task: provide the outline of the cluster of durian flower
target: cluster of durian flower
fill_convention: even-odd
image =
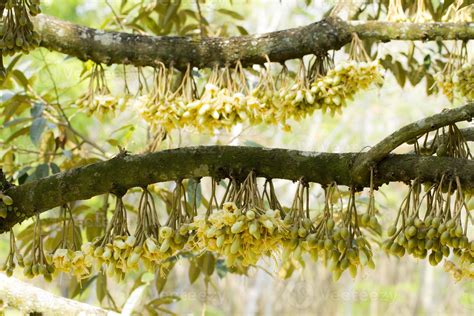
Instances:
[[[73,275],[79,280],[89,277],[91,273],[91,269],[93,262],[90,253],[88,253],[90,244],[84,244],[80,250],[74,251],[69,249],[63,248],[58,248],[53,254],[51,258],[51,264],[54,268],[55,271],[69,273]]]
[[[204,215],[197,216],[192,224],[196,231],[196,248],[205,249],[223,256],[228,266],[244,269],[249,266],[256,265],[262,256],[271,256],[278,251],[279,245],[286,234],[286,229],[282,219],[280,209],[264,209],[263,200],[257,188],[255,175],[253,171],[241,185],[233,181],[228,192],[229,199],[219,209]]]
[[[310,220],[308,210],[305,215],[302,211],[302,194],[296,198],[300,201],[294,204],[300,204],[298,220],[285,218],[285,223],[291,223],[289,239],[284,243],[283,262],[280,272],[280,276],[289,277],[295,268],[304,265],[302,255],[308,252],[314,261],[320,259],[333,274],[334,280],[338,280],[347,269],[354,278],[357,274],[357,270],[366,266],[370,268],[375,268],[371,246],[360,228],[369,228],[374,231],[379,231],[380,227],[373,211],[369,208],[367,213],[361,216],[357,212],[355,201],[355,191],[351,189],[349,201],[346,209],[340,209],[336,214],[333,203],[334,195],[338,192],[336,186],[332,185],[325,188],[326,198],[324,210],[314,221]],[[293,217],[295,213],[291,212],[287,215]],[[360,225],[361,219],[365,224]]]
[[[456,71],[453,80],[454,89],[458,92],[460,96],[467,98],[469,100],[474,100],[474,65],[471,63],[466,63]]]
[[[97,240],[83,244],[80,251],[73,251],[65,249],[57,249],[53,256],[53,263],[58,271],[73,273],[79,279],[89,276],[92,270],[99,271],[105,268],[108,276],[122,279],[127,272],[138,269],[142,263],[148,271],[155,271],[156,267],[179,252],[187,245],[191,235],[189,222],[190,218],[181,207],[187,207],[185,199],[182,203],[183,186],[179,180],[173,195],[174,206],[165,226],[160,225],[152,196],[145,187],[139,202],[137,224],[134,234],[130,236],[127,225],[127,213],[122,201],[118,198],[113,217],[107,229],[105,236]]]
[[[474,66],[472,62],[468,62],[467,47],[464,43],[461,47],[457,46],[457,45],[453,48],[448,61],[442,71],[435,74],[436,84],[443,94],[447,96],[449,100],[453,100],[455,98],[465,98],[468,100],[474,100],[474,92],[472,88],[474,85]]]
[[[16,266],[22,267],[24,275],[29,278],[41,275],[48,281],[51,281],[55,270],[54,266],[51,263],[51,258],[49,254],[44,251],[43,240],[41,229],[41,223],[39,214],[37,212],[34,225],[33,240],[31,246],[24,255],[21,254],[16,244],[16,240],[12,229],[10,232],[10,249],[5,264],[0,269],[2,271],[6,272],[7,276],[11,276]]]
[[[474,279],[474,264],[471,260],[471,262],[464,262],[458,263],[448,260],[446,260],[444,266],[444,270],[449,273],[451,274],[451,275],[456,281],[460,281],[464,279],[470,279],[470,280]]]
[[[34,31],[33,23],[31,21],[30,17],[36,15],[40,12],[39,0],[7,0],[0,3],[0,19],[2,23],[0,30],[0,50],[2,55],[12,55],[20,51],[27,53],[39,44],[40,40],[38,33]]]
[[[10,245],[9,252],[6,259],[5,263],[1,266],[0,271],[5,271],[6,275],[8,276],[12,276],[13,272],[17,265],[24,268],[25,266],[24,260],[16,244],[15,237],[13,231],[14,230],[10,230]]]
[[[87,92],[81,96],[79,98],[75,103],[79,108],[90,114],[94,113],[103,114],[113,112],[117,109],[122,108],[129,100],[125,97],[118,98],[112,95],[107,85],[104,68],[101,64],[94,64],[91,66],[85,63],[85,67],[91,67],[88,72],[89,82],[89,86]]]
[[[412,21],[418,23],[424,23],[433,21],[432,16],[426,8],[424,0],[419,0],[406,3],[405,2],[405,6],[410,6],[411,2],[413,4],[412,8],[408,8],[405,13],[402,0],[390,0],[388,4],[388,8],[386,18],[388,21],[395,22],[407,22]],[[414,16],[409,14],[410,11],[415,12]]]
[[[472,22],[472,13],[474,6],[474,4],[464,5],[464,2],[461,0],[457,0],[452,2],[441,19],[442,22]]]
[[[383,78],[378,62],[357,62],[353,60],[337,66],[329,71],[325,76],[319,76],[311,82],[305,78],[298,77],[296,82],[291,83],[289,79],[277,81],[273,78],[268,69],[263,69],[260,78],[259,84],[253,89],[249,88],[241,64],[237,65],[233,72],[226,68],[222,70],[216,68],[205,86],[202,94],[197,98],[196,86],[189,70],[185,73],[180,87],[174,92],[170,92],[171,82],[170,76],[166,70],[159,70],[161,77],[155,88],[155,92],[151,98],[142,102],[141,113],[144,119],[153,126],[160,125],[169,131],[178,128],[191,127],[199,131],[213,131],[218,128],[227,130],[239,123],[245,123],[254,125],[262,123],[280,125],[285,129],[289,129],[288,120],[300,120],[312,114],[315,110],[320,109],[324,111],[329,110],[332,115],[340,111],[356,93],[367,88],[373,83],[381,83]]]
[[[49,255],[51,264],[54,268],[55,272],[62,272],[74,275],[78,281],[90,276],[92,264],[93,262],[91,256],[92,250],[89,243],[84,244],[79,247],[82,240],[78,237],[76,233],[72,233],[72,241],[67,239],[68,232],[75,232],[77,228],[73,219],[71,208],[67,204],[61,207],[61,214],[63,222],[62,234],[62,238],[61,242],[55,250]]]
[[[388,10],[387,13],[386,18],[388,21],[395,22],[404,22],[408,21],[408,18],[404,11],[403,7],[402,2],[401,0],[389,0]]]
[[[452,253],[463,262],[474,263],[474,241],[469,241],[467,234],[467,224],[463,225],[461,217],[462,212],[466,205],[460,184],[459,179],[451,180],[447,183],[443,181],[444,176],[440,182],[429,187],[426,193],[421,197],[422,185],[416,181],[410,185],[409,191],[400,208],[395,222],[387,231],[388,237],[383,246],[388,253],[401,257],[408,254],[421,259],[428,257],[430,265],[438,265],[444,257],[448,257]],[[469,211],[465,209],[465,216],[469,217]]]
[[[413,19],[414,22],[419,23],[433,22],[433,19],[431,14],[426,10],[425,1],[423,0],[417,0],[416,7],[416,13]]]
[[[452,100],[454,96],[454,88],[455,86],[453,81],[453,77],[451,74],[440,72],[438,72],[435,76],[436,83],[438,87],[445,96],[450,100]]]
[[[365,90],[372,84],[381,84],[383,81],[378,61],[370,62],[362,62],[350,61],[337,65],[334,69],[330,69],[325,77],[319,78],[311,85],[311,91],[314,95],[315,102],[317,110],[320,108],[324,111],[329,110],[332,115],[336,112],[340,112],[342,107],[346,106],[348,101],[351,101],[356,93],[360,91]]]
[[[201,95],[197,98],[196,86],[189,66],[184,75],[180,86],[175,92],[171,92],[172,69],[168,70],[162,65],[158,71],[157,82],[153,96],[142,103],[141,112],[143,118],[153,126],[159,125],[168,130],[190,126],[199,131],[211,131],[215,129],[224,129],[228,130],[233,126],[239,123],[246,122],[255,123],[261,121],[263,104],[254,96],[249,95],[246,81],[242,68],[239,63],[233,73],[227,68],[222,70],[215,67]]]
[[[281,259],[279,275],[283,278],[288,278],[295,269],[304,266],[305,256],[309,255],[314,261],[321,260],[333,274],[335,281],[347,270],[354,277],[363,267],[374,268],[372,248],[367,234],[376,239],[381,235],[381,227],[377,219],[372,171],[367,210],[360,214],[356,208],[355,189],[350,188],[348,201],[344,202],[336,184],[325,187],[325,203],[321,213],[311,215],[309,205],[309,185],[302,179],[298,184],[292,206],[288,209],[282,208],[277,199],[271,180],[267,180],[262,193],[258,190],[256,175],[252,171],[243,182],[231,178],[221,203],[217,203],[216,192],[217,181],[213,181],[212,195],[207,204],[207,212],[198,215],[195,193],[193,201],[188,201],[183,181],[179,181],[167,202],[172,205],[165,225],[160,224],[151,193],[145,187],[139,202],[135,232],[130,235],[127,222],[127,212],[121,198],[117,198],[114,212],[103,236],[79,246],[81,240],[67,240],[66,232],[75,231],[71,210],[67,207],[63,211],[64,229],[62,242],[50,255],[43,250],[41,223],[37,214],[33,244],[24,260],[16,246],[13,231],[10,236],[10,251],[3,269],[10,276],[16,265],[24,267],[24,273],[29,277],[43,275],[49,281],[57,272],[65,272],[81,280],[96,272],[106,271],[107,275],[121,280],[129,272],[143,268],[152,271],[178,257],[182,251],[196,255],[206,252],[213,253],[225,259],[226,265],[235,271],[246,271],[264,258]],[[443,176],[439,182],[428,187],[422,196],[422,184],[417,181],[410,185],[408,196],[403,201],[394,224],[387,232],[388,238],[383,244],[383,248],[390,254],[401,257],[408,254],[418,258],[428,258],[432,265],[438,265],[443,258],[453,254],[458,266],[449,269],[457,279],[471,276],[474,262],[474,241],[468,241],[467,226],[469,215],[459,178],[448,181]]]

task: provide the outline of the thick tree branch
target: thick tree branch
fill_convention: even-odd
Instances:
[[[64,204],[68,202],[90,198],[108,192],[123,194],[131,187],[143,187],[149,184],[186,178],[198,178],[208,176],[222,178],[230,176],[243,177],[253,170],[261,177],[286,179],[295,181],[303,177],[310,182],[316,182],[324,185],[334,182],[341,185],[355,185],[359,187],[368,186],[369,179],[365,178],[355,182],[352,178],[352,168],[354,160],[358,157],[358,153],[325,153],[305,152],[292,150],[249,147],[217,146],[202,147],[189,147],[133,156],[121,155],[110,160],[66,171],[49,177],[8,189],[5,193],[12,197],[17,210],[8,212],[6,219],[0,219],[0,233],[7,231],[15,224],[34,215],[36,211],[41,212]],[[424,181],[435,181],[445,174],[449,176],[459,176],[465,189],[474,188],[474,161],[469,160],[440,157],[421,157],[413,155],[391,155],[377,166],[376,185],[396,181],[407,181],[418,178]]]
[[[323,20],[306,26],[263,34],[225,38],[162,37],[115,32],[103,31],[77,25],[41,14],[33,18],[36,29],[42,37],[41,46],[84,60],[92,60],[98,63],[113,64],[132,64],[136,66],[155,66],[161,62],[183,70],[189,64],[201,68],[217,65],[232,65],[240,60],[244,65],[261,64],[266,62],[266,54],[273,62],[282,62],[307,55],[330,50],[337,50],[351,41],[353,31],[363,39],[371,39],[379,41],[402,40],[445,40],[456,39],[465,40],[474,39],[474,23],[399,23],[370,21],[366,22],[347,22],[335,17],[330,17]]]
[[[474,115],[474,103],[468,103],[467,105],[449,110],[445,110],[442,112],[407,125],[388,136],[374,146],[366,153],[361,153],[355,162],[353,172],[353,179],[357,182],[363,181],[363,179],[366,179],[370,171],[370,167],[374,167],[392,151],[404,143],[414,139],[419,136],[447,125],[462,121],[470,121]]]
[[[9,307],[15,308],[26,314],[33,312],[48,315],[120,315],[111,311],[104,310],[104,309],[54,295],[46,291],[23,282],[12,277],[8,277],[0,272],[0,305],[5,304]]]

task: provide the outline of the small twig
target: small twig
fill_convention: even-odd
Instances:
[[[204,25],[204,18],[201,9],[200,5],[199,0],[195,0],[196,5],[197,7],[199,18],[200,34],[201,38],[207,37],[206,36]]]
[[[48,64],[45,59],[43,52],[40,49],[40,53],[45,66],[45,68],[52,83],[54,88],[56,100],[56,109],[65,122],[65,126],[74,134],[81,139],[86,143],[87,143],[102,153],[105,158],[106,156],[106,151],[96,144],[74,129],[68,117],[62,107],[59,98],[59,94],[56,83],[53,76]],[[35,91],[30,87],[31,92],[37,97],[41,99],[45,104],[51,104],[39,95],[35,93]]]
[[[464,106],[453,109],[443,111],[430,117],[425,118],[407,125],[390,135],[371,148],[368,152],[360,154],[354,163],[352,176],[355,183],[361,183],[368,178],[370,169],[383,159],[395,149],[404,143],[417,138],[419,136],[442,127],[462,121],[471,120],[474,115],[474,103],[469,103]]]
[[[120,27],[123,31],[125,29],[123,25],[120,20],[119,16],[118,15],[111,4],[110,4],[108,0],[105,0],[106,5],[109,7],[113,15],[116,22]]]

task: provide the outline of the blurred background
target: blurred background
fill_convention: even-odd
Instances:
[[[180,300],[170,299],[161,306],[179,315],[429,315],[474,315],[474,283],[467,281],[456,281],[440,266],[431,267],[427,260],[416,260],[411,257],[400,259],[388,256],[376,248],[375,252],[376,270],[365,270],[354,279],[345,273],[338,282],[333,282],[331,274],[321,263],[314,263],[308,258],[305,268],[297,271],[287,281],[279,278],[277,264],[270,260],[263,261],[246,276],[223,272],[206,278],[202,276],[191,285],[188,276],[189,262],[183,259],[177,263],[159,296],[154,289],[150,289],[150,297],[169,297],[179,296]],[[459,101],[451,102],[441,94],[427,95],[425,82],[414,86],[407,82],[402,88],[392,72],[386,72],[384,85],[359,94],[340,115],[333,117],[317,112],[303,121],[291,123],[292,131],[287,133],[277,126],[237,126],[230,132],[208,135],[188,130],[175,131],[159,148],[217,144],[273,147],[322,152],[358,152],[366,149],[405,124],[439,112],[445,108],[459,105]],[[334,3],[333,1],[313,1],[307,6],[304,1],[288,0],[263,0],[243,1],[211,0],[201,4],[202,15],[210,22],[209,35],[237,35],[245,30],[250,33],[260,33],[300,26],[320,20]],[[117,152],[117,143],[133,153],[145,151],[148,132],[147,125],[132,107],[113,115],[98,119],[81,112],[72,112],[71,123],[112,156]],[[87,86],[87,80],[80,80],[84,65],[76,59],[42,49],[38,49],[21,59],[17,66],[28,76],[34,76],[33,85],[37,91],[50,91],[54,82],[65,101],[82,95]],[[115,0],[102,1],[78,0],[64,1],[42,0],[43,13],[76,23],[98,28],[121,29],[114,21],[114,14],[120,10],[121,1]],[[66,274],[49,284],[39,277],[28,282],[56,294],[72,297],[77,300],[98,305],[95,285],[81,287]],[[401,183],[382,186],[376,194],[377,206],[385,228],[392,222],[407,187]],[[107,287],[117,305],[122,306],[139,285],[153,284],[155,280],[149,275],[134,271],[121,283],[110,282]],[[124,66],[106,67],[106,78],[113,93],[120,94],[123,89]],[[373,51],[382,56],[388,52],[403,61],[402,53],[409,44],[402,42],[379,44]],[[281,204],[290,205],[296,185],[286,181],[276,181],[277,191]],[[323,200],[321,186],[311,184],[312,208],[321,209]],[[131,91],[138,87],[137,70],[131,67],[126,70]],[[0,235],[0,257],[7,253],[8,234]],[[98,197],[84,203],[92,209],[101,207],[102,199]],[[30,148],[29,138],[15,140],[18,147]],[[182,1],[182,5],[196,11],[195,1]],[[336,62],[347,59],[345,52],[336,52]],[[411,147],[407,145],[397,150],[401,153],[410,151]],[[33,158],[26,154],[20,157],[26,163]],[[137,197],[132,193],[127,203],[133,204]],[[15,277],[23,279],[21,271],[16,271]],[[7,315],[16,315],[15,311],[7,309]],[[236,13],[223,14],[221,8]],[[172,183],[161,185],[172,190]],[[6,95],[9,91],[0,89],[0,94]],[[203,184],[203,195],[209,194]]]

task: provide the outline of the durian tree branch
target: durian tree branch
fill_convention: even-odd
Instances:
[[[474,102],[457,108],[446,110],[442,112],[407,125],[388,136],[378,143],[365,153],[361,153],[354,163],[353,178],[356,182],[360,182],[367,178],[371,167],[374,167],[395,149],[404,143],[413,140],[426,133],[440,128],[444,126],[456,123],[462,121],[471,121],[474,116]]]
[[[286,179],[295,181],[303,177],[306,181],[319,183],[323,185],[335,182],[340,185],[355,185],[360,188],[369,186],[369,178],[360,179],[357,183],[352,177],[352,168],[358,153],[321,153],[269,148],[230,146],[203,146],[181,148],[139,155],[119,155],[113,159],[65,171],[36,181],[9,188],[4,192],[13,199],[15,210],[7,211],[7,217],[0,220],[0,233],[7,231],[16,224],[32,216],[37,212],[42,212],[69,202],[86,199],[109,192],[121,195],[128,189],[135,187],[144,187],[149,184],[188,178],[199,178],[209,176],[217,178],[234,177],[243,178],[253,169],[259,177]],[[443,157],[408,155],[391,155],[378,164],[375,179],[376,185],[397,181],[406,182],[416,178],[425,181],[437,181],[444,173],[448,177],[459,176],[464,188],[474,188],[474,161],[466,159],[459,159]]]
[[[38,288],[12,277],[8,277],[4,274],[0,272],[0,307],[4,305],[8,307],[17,309],[26,314],[32,313],[48,315],[96,315],[111,316],[120,314],[87,304],[78,302],[73,300],[54,295],[42,289]]]
[[[41,46],[56,51],[85,60],[91,60],[97,63],[112,64],[132,64],[136,66],[157,66],[160,62],[183,70],[189,64],[201,68],[217,65],[232,65],[240,60],[244,66],[255,64],[262,64],[267,61],[266,56],[272,61],[282,63],[287,60],[301,57],[305,55],[324,52],[331,50],[337,50],[351,41],[353,31],[362,39],[371,39],[377,41],[406,40],[467,40],[474,39],[474,23],[401,23],[370,21],[364,22],[353,21],[347,22],[333,16],[309,25],[270,33],[224,38],[200,38],[164,36],[150,36],[120,32],[104,31],[78,25],[41,14],[33,18],[35,28],[42,38]]]

